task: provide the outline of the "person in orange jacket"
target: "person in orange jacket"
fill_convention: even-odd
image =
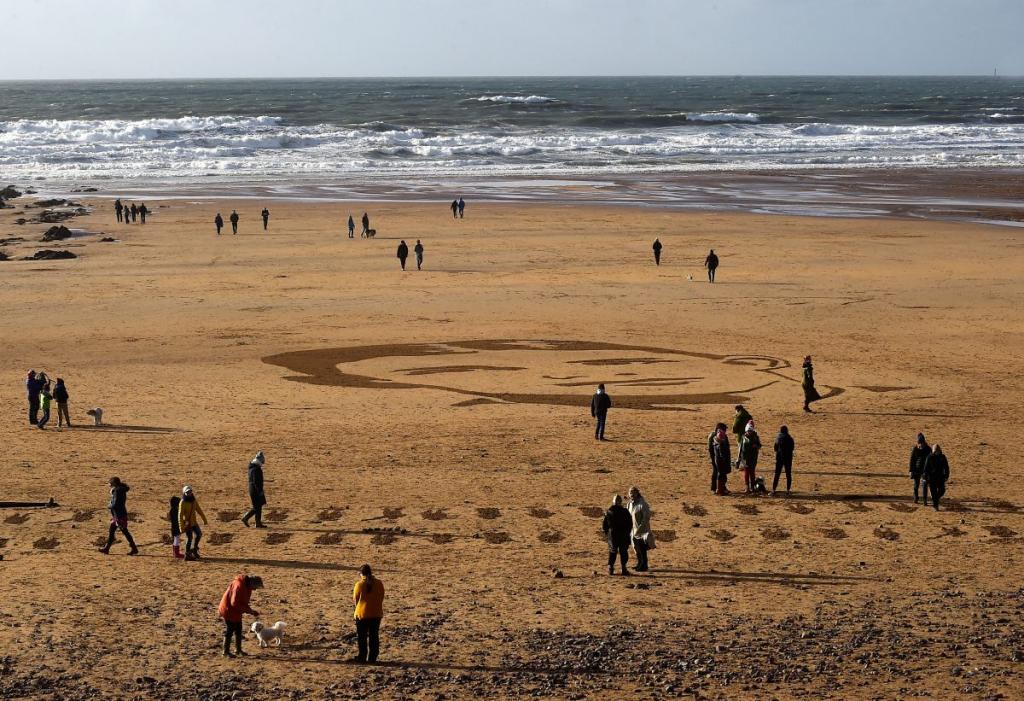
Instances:
[[[353,599],[355,606],[354,617],[356,625],[358,644],[358,655],[353,661],[359,663],[375,663],[379,653],[379,630],[383,612],[384,586],[382,582],[373,576],[370,565],[364,563],[359,570],[361,576],[354,586]]]
[[[225,628],[223,648],[223,656],[227,657],[242,656],[242,618],[245,613],[258,618],[259,613],[250,607],[250,598],[253,590],[263,588],[262,577],[250,575],[238,575],[227,588],[220,602],[217,615],[225,621]],[[235,639],[235,654],[230,653],[230,642],[233,635]]]

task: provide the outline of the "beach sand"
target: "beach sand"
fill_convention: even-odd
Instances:
[[[39,213],[25,196],[0,213],[0,238],[23,237],[2,247],[14,259],[44,248],[72,250],[77,260],[0,262],[4,460],[0,488],[4,501],[58,501],[58,508],[1,508],[0,694],[9,698],[467,698],[472,697],[629,698],[1021,698],[1024,636],[1020,627],[1024,478],[1015,441],[1024,333],[1024,243],[1017,229],[907,220],[798,218],[578,206],[468,204],[466,220],[452,221],[446,204],[308,203],[293,201],[146,201],[153,213],[145,226],[116,224],[109,200],[68,225],[96,233],[53,244],[37,243],[46,225],[12,223]],[[766,445],[785,422],[797,443],[792,498],[710,496],[705,438],[739,401],[751,410]],[[652,505],[657,543],[649,576],[608,577],[599,515],[634,483]],[[267,584],[252,600],[266,622],[287,621],[285,646],[261,651],[248,635],[246,660],[222,660],[216,604],[232,576],[259,573]],[[381,666],[345,665],[354,652],[350,591],[361,563],[372,563],[387,588]],[[918,430],[945,448],[953,472],[942,512],[914,505],[906,461]],[[24,376],[29,367],[67,378],[75,429],[38,431],[25,420]],[[164,539],[168,498],[190,483],[208,516],[201,563],[174,561]],[[106,558],[94,549],[106,534],[109,476],[126,481],[140,557],[128,559],[123,541]],[[269,531],[242,528],[247,462],[265,450]],[[604,381],[615,402],[604,443],[594,442],[588,397]],[[803,414],[799,365],[811,353],[824,400]],[[424,271],[400,271],[394,254],[399,238],[426,245]],[[378,238],[348,240],[343,220],[369,210]],[[241,212],[240,235],[213,235],[213,214]],[[723,260],[716,285],[707,284],[701,262],[713,246]],[[86,427],[91,406],[103,407],[107,426]],[[656,268],[649,246],[657,235],[666,247]],[[769,446],[758,471],[770,481],[773,460]],[[263,203],[272,211],[269,232],[257,220]]]

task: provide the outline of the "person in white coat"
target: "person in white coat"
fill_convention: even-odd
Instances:
[[[631,537],[634,551],[637,558],[637,564],[633,571],[643,572],[648,571],[648,551],[655,548],[654,536],[650,528],[650,522],[653,514],[650,507],[635,485],[629,488],[629,500],[627,508],[632,518],[633,526]]]

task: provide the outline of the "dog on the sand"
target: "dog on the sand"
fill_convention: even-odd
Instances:
[[[102,425],[103,409],[98,407],[86,410],[86,414],[93,417],[95,426],[99,426]]]
[[[277,646],[281,645],[286,625],[286,623],[281,621],[276,622],[273,626],[268,627],[259,621],[254,621],[251,625],[251,630],[258,640],[261,647],[268,647],[270,642],[275,641]]]
[[[377,233],[375,229],[368,229],[366,233],[366,238],[371,238],[375,237]]]

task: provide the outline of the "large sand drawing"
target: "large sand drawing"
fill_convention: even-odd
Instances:
[[[584,403],[598,381],[605,383],[617,407],[641,410],[685,410],[689,406],[705,404],[735,404],[749,400],[754,393],[781,381],[798,382],[783,371],[792,367],[788,360],[762,355],[724,355],[672,349],[588,341],[503,339],[325,348],[283,353],[265,357],[262,361],[298,373],[285,379],[312,384],[380,390],[436,389],[472,398],[458,403],[463,406],[487,403],[523,403],[573,407]],[[825,398],[841,394],[842,388],[826,387]]]

